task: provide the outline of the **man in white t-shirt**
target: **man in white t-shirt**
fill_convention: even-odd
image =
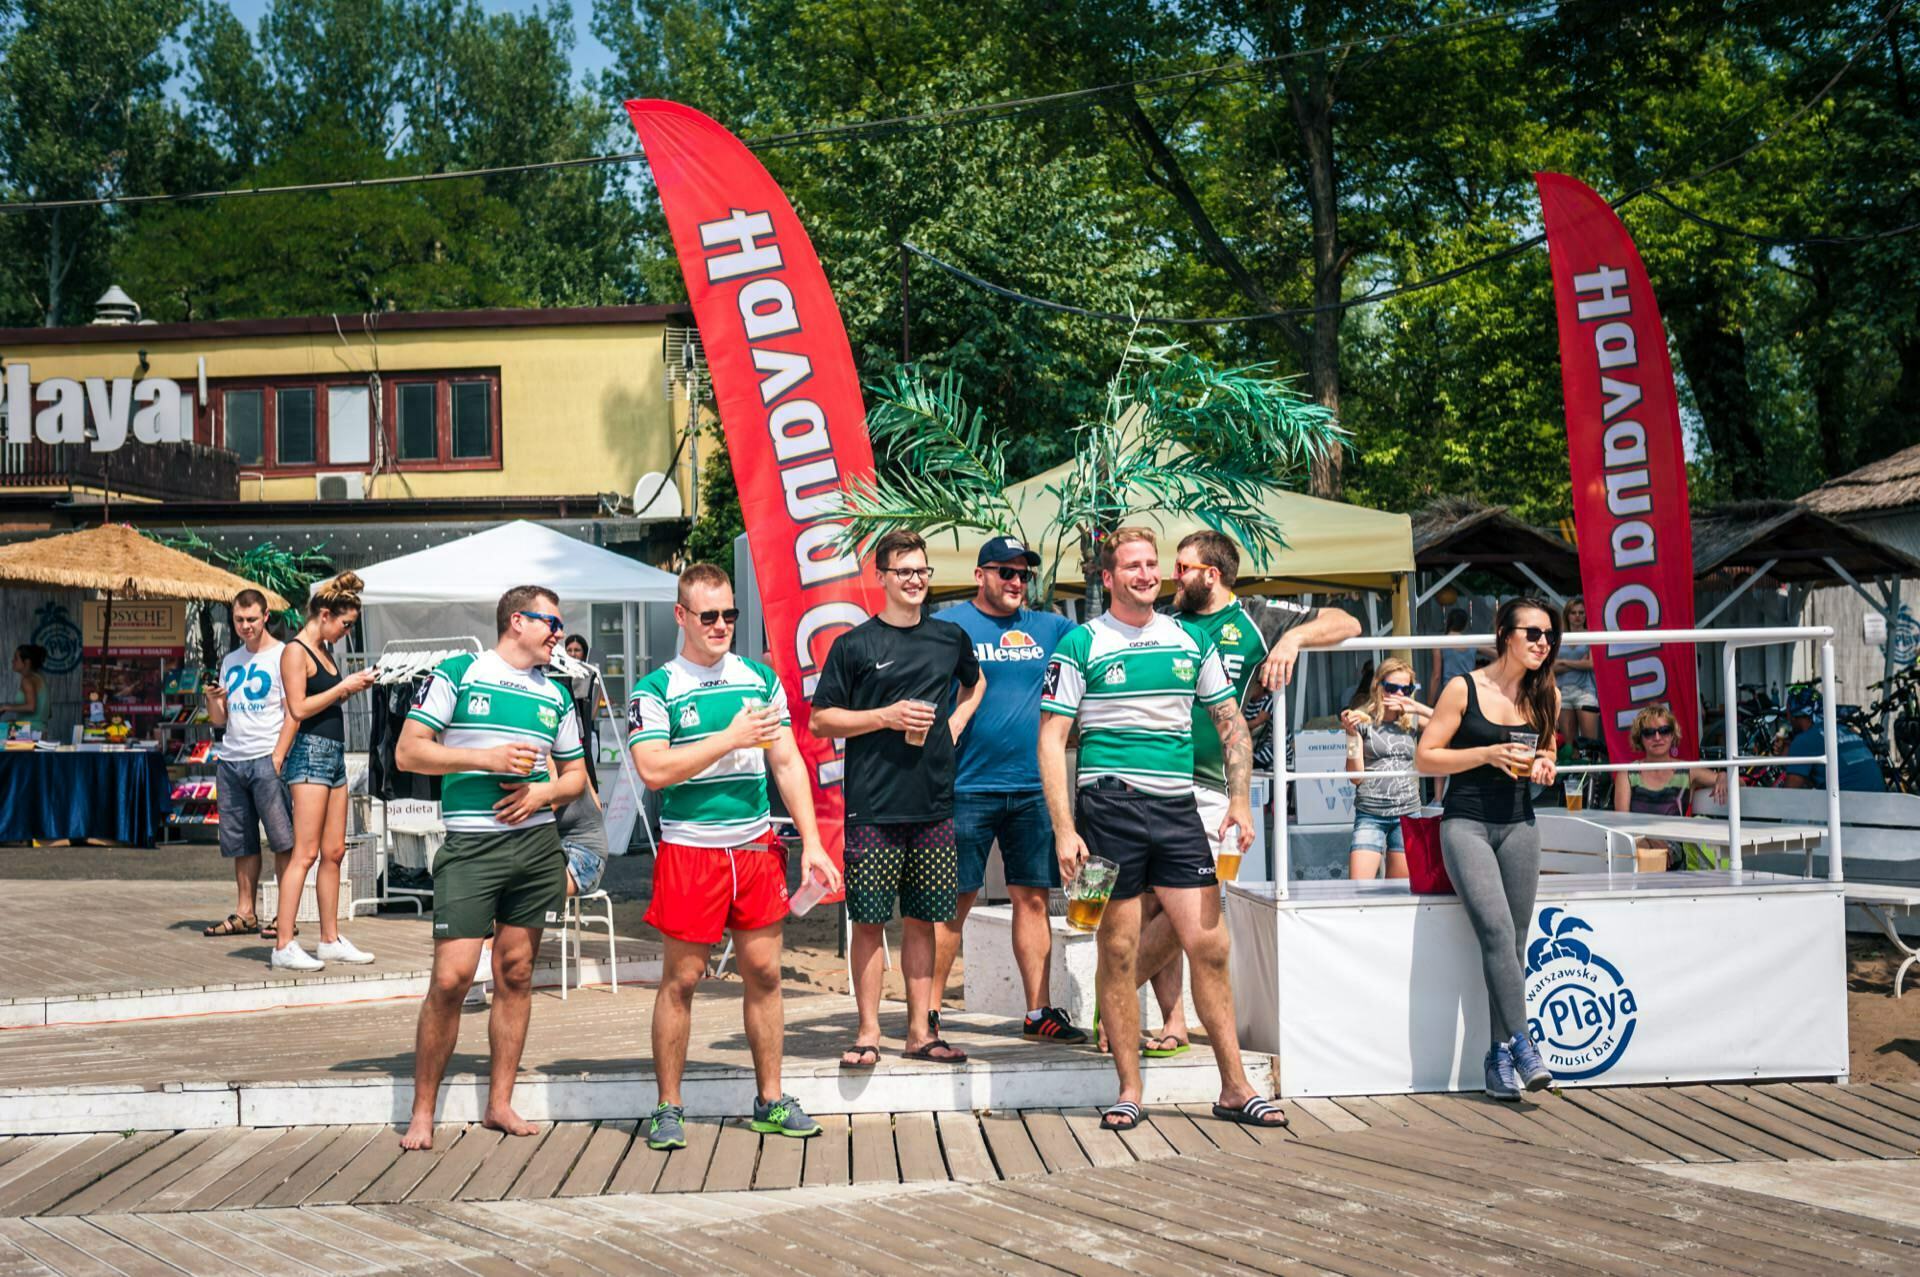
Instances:
[[[266,630],[267,602],[260,590],[248,589],[237,594],[230,605],[231,625],[241,645],[223,659],[217,682],[202,687],[209,723],[226,731],[218,747],[216,778],[219,844],[223,856],[233,861],[237,891],[236,910],[203,933],[209,936],[247,935],[259,932],[254,902],[262,865],[261,826],[281,874],[285,872],[294,841],[289,799],[278,773],[292,735],[279,673],[282,647]]]

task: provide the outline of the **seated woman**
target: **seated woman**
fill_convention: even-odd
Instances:
[[[1629,732],[1632,743],[1645,759],[1642,767],[1625,773],[1627,784],[1614,786],[1616,811],[1653,815],[1685,816],[1691,813],[1693,789],[1709,789],[1716,801],[1725,801],[1727,772],[1717,769],[1687,767],[1671,755],[1680,738],[1677,722],[1666,704],[1654,704],[1640,710]],[[1663,840],[1641,839],[1637,845],[1642,851],[1666,850],[1668,869],[1684,868],[1692,861],[1699,867],[1712,867],[1713,862],[1705,850],[1692,844],[1675,845]]]
[[[48,695],[43,670],[48,654],[44,647],[30,643],[17,646],[11,666],[20,679],[21,695],[18,701],[0,706],[0,722],[25,724],[42,735],[46,732],[48,715]]]
[[[1433,711],[1413,698],[1419,688],[1409,663],[1391,657],[1384,662],[1360,706],[1341,712],[1341,724],[1349,736],[1347,762],[1348,772],[1412,771],[1420,727]],[[1356,782],[1355,815],[1349,859],[1349,879],[1368,880],[1377,877],[1384,855],[1388,879],[1408,877],[1400,817],[1420,810],[1419,778],[1405,776]]]

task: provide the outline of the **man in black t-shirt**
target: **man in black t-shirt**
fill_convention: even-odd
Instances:
[[[875,547],[876,568],[887,597],[883,612],[836,639],[826,658],[812,701],[811,729],[817,737],[846,739],[844,792],[846,811],[845,891],[854,932],[851,956],[859,1018],[858,1037],[842,1058],[842,1068],[870,1068],[877,1064],[884,925],[891,919],[897,897],[903,924],[902,965],[908,997],[907,1057],[961,1065],[967,1056],[933,1035],[930,1022],[935,923],[953,919],[957,894],[956,853],[952,826],[954,745],[986,692],[971,640],[958,626],[922,615],[932,576],[922,537],[904,529],[882,537]]]

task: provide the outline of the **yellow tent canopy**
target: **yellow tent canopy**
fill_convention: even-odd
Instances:
[[[1266,557],[1243,545],[1239,592],[1261,594],[1369,590],[1396,591],[1414,567],[1411,522],[1406,514],[1378,511],[1281,490],[1269,496],[1263,506],[1280,526],[1287,545]],[[1059,486],[1072,469],[1070,461],[1010,487],[1006,494],[1019,522],[1018,534],[1048,562],[1059,559],[1057,585],[1076,594],[1084,588],[1077,545],[1043,545],[1040,540],[1059,508],[1048,486]],[[969,529],[929,538],[930,563],[935,567],[934,590],[940,594],[971,593],[977,556],[989,535]],[[1140,519],[1161,536],[1163,573],[1172,582],[1172,551],[1182,537],[1208,526],[1196,517],[1169,513]]]

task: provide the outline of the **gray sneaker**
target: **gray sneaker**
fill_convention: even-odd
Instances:
[[[686,1148],[686,1138],[684,1128],[684,1112],[682,1106],[662,1103],[656,1107],[650,1118],[646,1143],[649,1148],[658,1151]]]
[[[1484,1061],[1485,1078],[1484,1087],[1485,1094],[1490,1098],[1506,1101],[1519,1101],[1520,1091],[1509,1044],[1503,1043],[1490,1049]]]
[[[1551,1073],[1544,1064],[1537,1047],[1525,1032],[1515,1035],[1511,1041],[1510,1052],[1515,1072],[1527,1091],[1536,1091],[1552,1087],[1555,1081]]]
[[[804,1112],[794,1097],[784,1095],[773,1101],[756,1099],[750,1127],[754,1132],[777,1134],[790,1137],[805,1138],[818,1135],[822,1129],[818,1123]]]

